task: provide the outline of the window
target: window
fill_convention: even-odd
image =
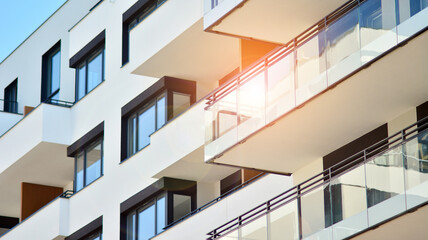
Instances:
[[[102,153],[103,143],[102,139],[98,140],[87,148],[81,151],[75,158],[75,177],[74,186],[75,192],[79,191],[83,188],[102,176],[103,164],[103,155]]]
[[[79,100],[88,93],[101,83],[104,79],[104,47],[103,47],[97,51],[90,57],[82,62],[80,66],[76,70],[76,100]]]
[[[166,195],[162,195],[145,204],[145,205],[140,208],[133,211],[127,216],[127,240],[144,240],[149,239],[157,234],[161,233],[166,225]]]
[[[15,80],[5,88],[4,93],[4,111],[6,112],[17,113],[18,109],[17,108],[17,79]]]
[[[105,75],[105,30],[100,33],[77,53],[70,59],[70,67],[76,69],[76,73],[75,96],[76,101],[80,100],[80,99],[91,91],[102,82],[104,81]]]
[[[123,22],[122,45],[122,65],[126,64],[129,60],[129,32],[137,25],[141,22],[155,10],[163,4],[167,0],[141,0],[136,3],[123,14]]]
[[[103,144],[104,122],[102,122],[67,148],[67,157],[73,157],[75,162],[74,181],[74,192],[78,192],[83,188],[102,176],[103,174]]]
[[[162,94],[153,101],[145,106],[139,111],[134,115],[130,117],[128,121],[129,140],[129,156],[133,155],[136,152],[141,149],[150,144],[150,135],[163,126],[166,122],[166,98],[165,94]]]
[[[102,240],[102,235],[101,231],[99,232],[98,232],[86,238],[82,239],[83,240]]]
[[[61,50],[60,52],[61,45],[59,41],[55,46],[54,46],[47,52],[43,55],[42,60],[42,85],[41,102],[49,102],[52,100],[59,100],[60,82],[61,55]]]
[[[126,159],[150,144],[150,136],[156,131],[166,124],[170,120],[177,116],[191,106],[195,102],[196,82],[168,77],[164,77],[143,92],[122,108],[122,160]]]
[[[165,227],[186,215],[196,208],[196,182],[187,180],[168,178],[162,178],[133,196],[121,204],[121,240],[147,240],[164,231]]]

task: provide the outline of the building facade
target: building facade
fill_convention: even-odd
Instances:
[[[425,222],[428,211],[428,50],[428,0],[333,0],[329,1],[243,0],[68,0],[12,53],[0,65],[0,240],[41,239],[92,240],[253,239],[262,240],[293,239],[424,239],[428,233]]]

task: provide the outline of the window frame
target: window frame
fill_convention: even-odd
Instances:
[[[127,153],[128,157],[132,156],[139,151],[150,145],[150,142],[139,149],[139,137],[138,137],[140,121],[139,120],[139,116],[146,112],[153,106],[155,107],[154,120],[154,132],[149,135],[149,137],[154,133],[164,126],[168,121],[168,117],[167,111],[168,107],[168,95],[166,90],[154,98],[134,113],[129,116],[127,120],[128,129],[127,136]],[[164,104],[165,116],[164,122],[162,126],[158,126],[158,115],[159,101],[163,98],[165,98]],[[132,123],[135,119],[135,130]],[[132,135],[135,133],[137,135]]]
[[[52,100],[59,100],[59,95],[61,84],[61,41],[58,41],[55,45],[50,48],[42,57],[42,70],[41,93],[41,102],[49,102]],[[52,57],[59,53],[59,79],[58,88],[53,91],[52,86]],[[58,93],[58,99],[53,99],[53,97],[57,95]]]
[[[88,56],[76,63],[78,65],[75,69],[75,100],[76,102],[83,98],[84,97],[92,91],[98,86],[105,81],[105,44],[102,44],[102,45],[94,49]],[[89,63],[97,57],[99,56],[100,55],[102,56],[101,71],[101,82],[93,88],[92,89],[88,91],[88,67]],[[84,89],[84,93],[79,99],[80,79],[80,74],[79,72],[82,67],[85,67],[85,78],[84,82],[85,84]]]
[[[18,78],[17,78],[9,84],[4,90],[4,94],[3,111],[6,112],[13,113],[17,113],[18,111],[18,106],[17,102],[18,94]],[[12,100],[10,99],[13,98]]]
[[[103,137],[99,137],[101,138],[98,138],[82,149],[75,155],[74,160],[74,176],[73,187],[74,193],[76,193],[82,190],[92,183],[99,179],[100,178],[104,175],[104,152],[103,154],[104,146],[104,141]],[[100,145],[100,176],[96,177],[94,180],[89,183],[86,182],[87,166],[87,153],[91,150],[95,149],[96,145]],[[83,169],[82,167],[83,175],[83,181],[82,186],[81,188],[77,190],[76,184],[77,174],[77,165],[78,159],[83,153]]]
[[[160,105],[157,105],[155,111],[155,130],[151,135],[160,129],[177,116],[173,116],[173,92],[190,96],[189,108],[182,110],[180,114],[190,108],[196,101],[196,82],[193,81],[164,76],[125,105],[121,109],[122,113],[121,128],[121,161],[128,159],[144,148],[142,148],[134,152],[130,151],[134,146],[131,146],[132,138],[130,133],[134,133],[130,129],[130,119],[135,118],[145,107],[158,102],[165,97],[165,117],[166,119],[162,126],[157,126],[159,122],[157,122],[159,113],[158,109]],[[139,145],[135,145],[137,150],[138,146]],[[145,146],[146,148],[150,143]]]
[[[129,62],[130,48],[129,50],[130,41],[129,39],[130,31],[134,28],[141,22],[149,16],[165,3],[165,2],[169,0],[139,0],[126,11],[122,16],[122,67]],[[154,3],[155,7],[150,10],[150,5]],[[149,10],[150,11],[144,11]]]
[[[139,214],[145,210],[152,206],[154,206],[154,229],[153,229],[155,234],[153,235],[155,236],[163,232],[165,227],[169,224],[168,223],[168,196],[167,192],[163,192],[146,201],[143,204],[139,205],[128,212],[126,213],[126,217],[127,221],[126,224],[127,228],[126,235],[126,239],[128,240],[128,217],[131,215],[135,215],[135,222],[132,223],[135,227],[133,235],[135,237],[131,240],[137,240],[138,238],[138,234]],[[158,201],[163,198],[165,198],[165,205],[164,214],[165,221],[164,226],[166,226],[161,230],[163,231],[158,232]]]
[[[132,214],[138,215],[139,212],[144,209],[155,201],[154,208],[155,206],[155,213],[157,213],[156,205],[159,199],[165,198],[165,226],[158,232],[157,214],[153,220],[154,222],[154,230],[155,234],[153,237],[163,232],[170,224],[174,222],[174,194],[188,196],[190,197],[190,211],[194,211],[196,209],[197,199],[197,182],[188,180],[163,177],[132,196],[120,204],[120,240],[128,240],[128,233],[129,227],[128,223],[129,216],[134,215]],[[136,234],[138,230],[138,221],[134,220],[135,229],[133,230],[134,240],[138,238]],[[136,219],[139,216],[135,216]]]

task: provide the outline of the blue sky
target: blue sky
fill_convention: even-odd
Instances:
[[[67,0],[0,0],[0,63],[35,30],[53,13]]]

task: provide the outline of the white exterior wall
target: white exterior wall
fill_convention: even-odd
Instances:
[[[127,103],[159,79],[136,75],[129,72],[148,59],[204,16],[204,0],[169,0],[130,32],[130,62],[122,67],[122,14],[137,0],[104,1],[78,23],[77,23],[97,1],[69,0],[62,8],[0,65],[0,73],[1,79],[0,90],[18,77],[18,100],[21,112],[24,105],[37,106],[40,101],[41,58],[43,54],[61,38],[61,83],[60,100],[74,101],[75,70],[68,67],[68,60],[102,31],[106,29],[105,52],[105,81],[79,101],[70,109],[45,104],[41,105],[0,138],[0,174],[22,158],[28,152],[42,142],[70,145],[80,138],[104,120],[104,176],[86,187],[69,199],[57,199],[6,234],[0,239],[50,239],[60,236],[67,236],[102,215],[104,239],[119,239],[120,229],[120,204],[127,199],[156,181],[155,177],[164,170],[203,146],[205,133],[204,102],[198,103],[152,135],[150,145],[122,163],[120,159],[121,151],[121,108]],[[207,232],[215,228],[288,189],[298,183],[322,170],[322,159],[315,160],[298,171],[291,177],[268,175],[159,235],[154,239],[203,239]],[[205,182],[198,182],[198,207],[218,196],[220,190],[219,179],[213,178]],[[314,203],[321,209],[322,200]],[[0,116],[0,121],[13,122]],[[0,134],[3,128],[7,129],[7,125],[0,125]],[[72,187],[71,183],[67,181],[66,189]],[[213,14],[218,10],[214,10],[206,14]],[[188,169],[190,176],[193,169]]]

